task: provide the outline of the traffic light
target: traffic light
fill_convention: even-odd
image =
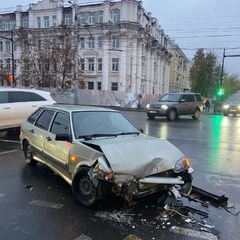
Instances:
[[[8,77],[9,82],[12,83],[13,81],[13,77],[14,76],[10,75]]]
[[[217,91],[217,96],[221,97],[222,96],[224,95],[224,90],[221,86]]]

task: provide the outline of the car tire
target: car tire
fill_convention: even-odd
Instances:
[[[224,117],[225,116],[228,116],[230,114],[227,112],[223,112]]]
[[[175,109],[170,109],[167,113],[167,118],[169,121],[173,121],[177,119],[178,115],[177,117],[177,113]]]
[[[24,145],[24,156],[27,163],[27,164],[32,165],[36,165],[37,163],[37,161],[33,159],[33,152],[31,147],[28,141],[26,141]]]
[[[89,169],[88,167],[81,167],[76,173],[74,176],[72,184],[72,191],[74,196],[77,201],[78,202],[84,206],[89,207],[94,206],[97,201],[97,189],[95,186],[88,173]]]
[[[148,118],[152,120],[155,119],[155,115],[151,114],[147,114]]]
[[[196,120],[200,118],[201,113],[200,109],[196,109],[194,112],[193,116],[191,117],[195,120]]]

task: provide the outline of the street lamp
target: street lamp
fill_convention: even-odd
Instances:
[[[75,45],[75,62],[74,79],[74,104],[78,104],[78,44],[77,29],[77,25],[78,21],[77,16],[77,5],[72,2],[73,1],[67,1],[75,8],[74,25],[74,29]]]
[[[12,77],[11,80],[12,80],[11,84],[13,88],[15,85],[14,70],[14,56],[13,41],[13,31],[11,31],[11,38],[4,37],[0,36],[0,38],[6,39],[11,41],[11,56],[12,60],[11,58],[12,62]]]

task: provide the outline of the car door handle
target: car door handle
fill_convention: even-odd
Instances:
[[[30,129],[32,130],[29,130],[29,132],[34,133],[34,129]]]
[[[5,107],[7,108],[3,108],[6,109],[10,109],[10,107]]]
[[[46,139],[47,141],[51,141],[52,140],[51,137],[47,136]]]

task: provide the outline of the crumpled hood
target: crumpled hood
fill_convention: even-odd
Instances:
[[[85,142],[100,146],[103,152],[110,164],[114,173],[119,174],[133,175],[139,178],[143,177],[168,170],[173,168],[177,160],[181,159],[184,155],[172,144],[168,141],[164,139],[159,139],[143,135],[136,136],[121,136],[113,138],[100,139],[96,139]]]

